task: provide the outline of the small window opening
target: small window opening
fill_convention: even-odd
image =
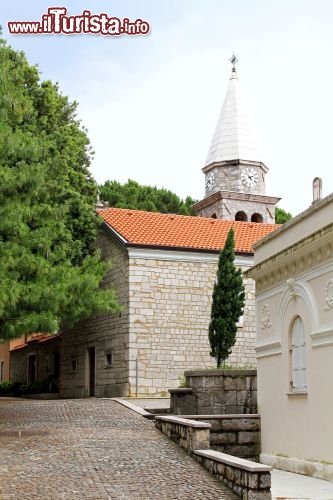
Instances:
[[[71,358],[70,363],[70,370],[72,373],[76,373],[78,370],[78,359],[76,358]]]
[[[263,218],[261,214],[257,213],[253,213],[255,214],[252,214],[251,218],[251,222],[260,223],[264,222],[263,221]]]
[[[114,352],[110,351],[106,353],[105,354],[105,366],[108,367],[112,367],[113,365],[113,353]]]
[[[235,221],[242,221],[246,222],[248,219],[246,213],[244,211],[240,211],[236,213],[235,217]]]

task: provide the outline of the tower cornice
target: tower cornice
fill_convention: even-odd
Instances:
[[[203,167],[202,169],[203,173],[206,173],[216,167],[240,166],[246,165],[251,166],[260,167],[266,174],[269,170],[269,169],[263,162],[247,160],[239,159],[235,159],[233,160],[217,161]]]
[[[218,201],[223,200],[228,200],[247,201],[269,205],[276,205],[282,198],[263,195],[248,193],[244,193],[233,191],[217,191],[212,194],[208,196],[196,203],[191,207],[198,212],[204,208],[212,205]]]

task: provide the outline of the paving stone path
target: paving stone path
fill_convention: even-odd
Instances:
[[[198,499],[236,500],[235,496],[176,445],[154,428],[154,424],[114,401],[97,399],[43,401],[0,398],[0,496],[1,500],[116,499],[163,499],[167,500]]]

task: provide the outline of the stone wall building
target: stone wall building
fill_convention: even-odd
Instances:
[[[103,220],[103,227],[98,239],[104,258],[112,261],[113,267],[104,280],[104,285],[116,288],[123,310],[121,314],[94,317],[77,325],[73,330],[63,332],[60,351],[60,392],[63,397],[147,395],[154,396],[166,394],[169,388],[178,386],[184,370],[212,367],[216,363],[209,355],[208,329],[213,285],[216,275],[219,252],[224,245],[229,229],[234,227],[236,242],[236,264],[244,270],[253,265],[253,243],[276,228],[274,224],[274,208],[279,199],[265,195],[265,175],[269,169],[264,163],[239,93],[235,61],[232,57],[233,68],[229,85],[213,139],[203,171],[205,176],[205,198],[194,206],[200,217],[187,217],[171,214],[161,214],[111,208],[97,211]],[[240,320],[237,342],[228,361],[232,363],[255,365],[254,283],[250,278],[245,280],[246,300],[244,315]],[[28,356],[30,347],[25,347],[26,365],[32,362]],[[23,366],[23,356],[14,354],[17,363]],[[18,367],[13,366],[13,373],[22,373]]]
[[[137,395],[155,396],[166,395],[169,388],[177,387],[184,370],[216,366],[209,354],[208,327],[210,316],[212,291],[217,269],[219,251],[223,247],[230,227],[235,228],[236,264],[245,270],[253,265],[252,244],[260,238],[275,229],[276,225],[236,222],[194,217],[109,208],[98,211],[104,220],[100,243],[105,259],[111,259],[113,266],[105,281],[105,285],[115,286],[124,311],[120,314],[97,317],[79,324],[70,332],[63,332],[61,352],[61,395],[65,397],[79,397],[94,395],[99,397]],[[238,336],[230,361],[239,364],[255,365],[255,321],[253,283],[251,279],[245,279],[246,303],[244,315],[240,322]]]
[[[99,215],[105,220],[99,242],[105,258],[113,261],[113,267],[104,284],[115,287],[124,309],[121,315],[93,318],[80,324],[71,332],[65,332],[62,341],[61,368],[61,394],[66,397],[147,395],[154,396],[167,394],[167,389],[178,386],[184,370],[214,366],[215,362],[209,355],[208,329],[213,285],[216,275],[219,251],[223,246],[230,227],[234,226],[236,241],[236,264],[246,270],[252,265],[252,244],[275,229],[274,212],[278,198],[265,196],[265,175],[269,169],[264,163],[239,93],[234,57],[232,57],[233,68],[227,92],[203,171],[205,175],[205,198],[194,206],[201,217],[186,217],[170,214],[157,214],[132,210],[110,209],[100,210]],[[233,363],[255,365],[254,285],[251,279],[246,279],[246,308],[239,328],[237,341],[229,361]]]
[[[47,381],[52,384],[52,390],[57,390],[59,381],[59,361],[61,336],[50,334],[31,334],[10,341],[10,379],[21,384],[37,384]]]
[[[261,461],[273,467],[326,479],[333,481],[333,438],[331,418],[333,410],[332,382],[333,376],[333,235],[333,194],[321,200],[315,199],[311,207],[259,242],[255,246],[255,267],[246,275],[256,280],[257,345],[258,403],[261,420]]]

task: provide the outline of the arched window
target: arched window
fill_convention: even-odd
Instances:
[[[246,213],[244,211],[240,211],[236,213],[235,217],[235,221],[247,221],[248,219]]]
[[[306,377],[306,347],[304,325],[302,319],[298,316],[294,321],[291,332],[291,347],[290,351],[291,355],[291,387],[293,392],[307,392]]]
[[[257,213],[253,213],[251,217],[251,222],[260,223],[262,223],[263,222],[263,218],[261,214]]]
[[[213,213],[211,216],[211,218],[216,219],[217,218],[216,213]]]

